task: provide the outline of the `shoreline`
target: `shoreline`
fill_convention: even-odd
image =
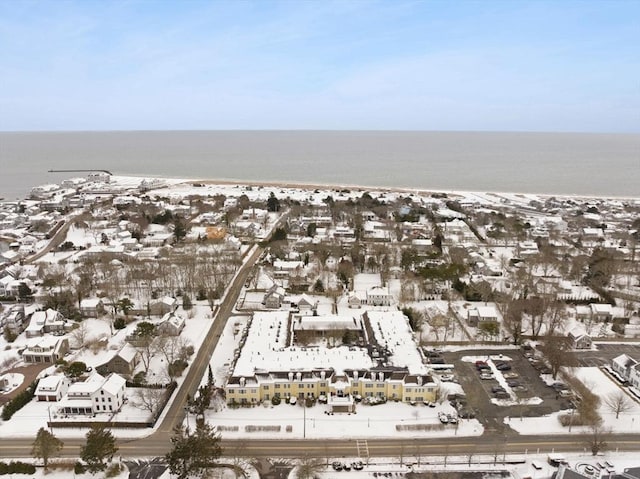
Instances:
[[[627,200],[640,201],[640,196],[591,195],[564,193],[540,193],[509,191],[456,190],[417,188],[394,186],[396,187],[347,184],[329,184],[288,181],[261,181],[230,179],[218,179],[204,178],[184,179],[156,176],[147,178],[157,178],[178,181],[180,182],[175,184],[188,184],[196,182],[208,185],[241,186],[253,186],[279,188],[301,189],[338,190],[345,189],[363,191],[376,191],[396,193],[428,194],[433,193],[463,196],[470,194],[493,195],[535,196],[544,198],[561,197],[567,198]],[[144,178],[144,176],[132,175],[122,175],[127,176]]]

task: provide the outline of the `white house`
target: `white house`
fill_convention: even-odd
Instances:
[[[80,414],[89,415],[100,413],[114,413],[120,410],[124,401],[126,383],[125,379],[117,374],[113,373],[105,378],[96,372],[83,382],[74,383],[69,386],[66,396],[60,401],[58,410],[59,414],[74,415]]]
[[[25,331],[27,337],[34,337],[43,335],[44,333],[60,331],[64,331],[64,327],[65,321],[61,313],[52,309],[49,309],[45,311],[36,311],[32,316],[29,325]]]
[[[36,390],[35,395],[38,401],[56,402],[61,400],[67,392],[68,389],[71,383],[70,379],[63,375],[51,375],[53,376],[48,376],[39,380]]]
[[[611,363],[611,367],[613,371],[617,373],[620,377],[630,382],[633,375],[637,378],[638,373],[637,368],[639,364],[638,361],[631,357],[626,354],[622,354],[612,359]],[[637,383],[635,385],[637,388]]]
[[[392,302],[393,298],[388,289],[380,287],[374,287],[366,291],[366,304],[370,306],[390,306]]]

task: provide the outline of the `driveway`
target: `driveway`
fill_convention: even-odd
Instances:
[[[30,385],[36,378],[39,373],[51,365],[47,363],[40,363],[38,364],[32,364],[25,366],[16,367],[2,372],[2,374],[9,373],[18,373],[24,375],[24,379],[21,385],[17,388],[6,394],[0,394],[0,405],[11,400]]]

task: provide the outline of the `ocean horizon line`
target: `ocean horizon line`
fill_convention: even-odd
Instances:
[[[0,130],[0,134],[39,134],[94,133],[162,133],[174,132],[178,133],[195,132],[211,133],[216,132],[226,133],[241,132],[257,133],[261,132],[270,133],[284,132],[319,133],[325,132],[330,133],[360,133],[427,133],[444,134],[448,133],[479,134],[542,134],[547,135],[551,134],[566,135],[621,135],[640,136],[640,131],[600,131],[578,130],[472,130],[446,129],[441,130],[433,129],[345,129],[301,128],[281,128],[269,129],[261,128],[251,129],[243,128],[215,129],[199,128],[195,129],[189,128],[182,129],[178,128],[170,129],[85,129],[35,130]]]

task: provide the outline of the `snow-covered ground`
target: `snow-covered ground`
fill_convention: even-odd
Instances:
[[[455,410],[446,402],[433,408],[422,405],[413,406],[405,403],[389,402],[375,406],[359,405],[355,414],[327,414],[328,406],[320,404],[307,408],[297,405],[291,405],[284,403],[274,407],[269,403],[248,408],[233,409],[226,406],[218,412],[208,411],[207,421],[218,428],[226,439],[245,438],[322,438],[413,437],[464,436],[477,436],[482,434],[483,428],[477,420],[460,419],[457,425],[442,425],[438,419],[438,411],[455,415]],[[247,426],[256,426],[256,429],[269,429],[263,431],[247,432]]]

